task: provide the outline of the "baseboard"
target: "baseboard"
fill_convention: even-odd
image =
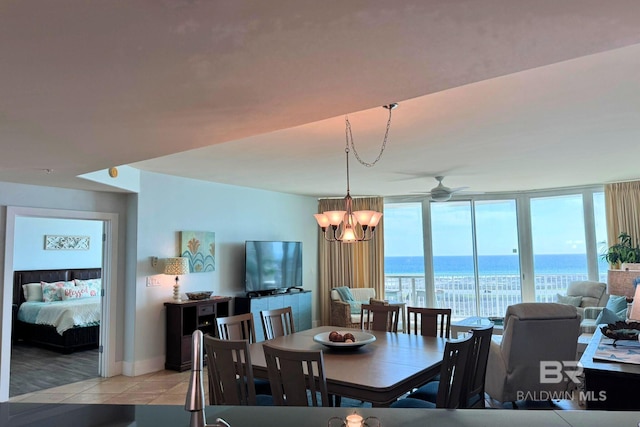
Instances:
[[[122,374],[126,376],[138,376],[156,372],[160,371],[164,369],[165,357],[161,356],[162,357],[158,357],[142,361],[130,362],[122,362]]]

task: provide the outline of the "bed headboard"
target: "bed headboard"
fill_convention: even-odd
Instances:
[[[92,279],[101,277],[101,268],[87,268],[83,269],[69,269],[47,270],[32,270],[14,271],[13,298],[13,303],[18,305],[22,304],[25,300],[22,288],[22,284],[33,283],[37,283],[41,281],[49,282],[64,281],[69,281],[75,279]]]

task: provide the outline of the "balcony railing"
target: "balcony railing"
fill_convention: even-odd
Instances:
[[[441,275],[435,277],[435,298],[436,306],[451,308],[453,317],[460,318],[472,316],[503,316],[506,311],[507,306],[522,302],[521,283],[519,275],[485,275],[479,277],[480,312],[478,313],[476,302],[476,286],[474,276],[468,275]],[[385,275],[385,299],[392,301],[401,301],[413,306],[426,306],[426,294],[425,280],[424,275],[406,274]],[[558,293],[564,295],[570,282],[588,279],[586,274],[558,274],[536,275],[535,280],[535,288],[536,302],[556,302]]]

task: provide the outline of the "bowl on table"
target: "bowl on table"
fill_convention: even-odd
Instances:
[[[332,331],[316,334],[313,338],[314,341],[333,349],[357,349],[376,340],[375,336],[369,333],[352,329],[352,330],[335,331],[344,336],[347,333],[351,333],[356,340],[352,342],[346,342],[332,341],[329,337]]]
[[[193,292],[186,292],[186,294],[189,300],[201,300],[208,299],[211,297],[212,291],[197,291]]]

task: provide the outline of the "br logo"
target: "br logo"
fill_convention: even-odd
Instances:
[[[575,361],[540,361],[540,383],[547,384],[555,384],[570,380],[574,383],[579,384],[583,369],[579,362]]]

